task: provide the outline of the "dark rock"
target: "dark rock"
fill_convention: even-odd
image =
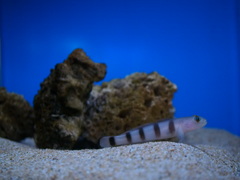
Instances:
[[[102,80],[106,73],[106,64],[95,63],[80,49],[75,49],[63,63],[57,64],[48,77],[41,84],[41,88],[34,99],[34,108],[36,116],[35,127],[35,136],[34,136],[36,143],[39,148],[71,149],[74,147],[79,137],[82,133],[82,124],[86,107],[86,102],[89,97],[93,84],[93,82]]]
[[[5,88],[1,87],[0,90],[0,137],[1,137],[16,141],[19,141],[27,137],[32,137],[33,135],[33,131],[34,113],[33,109],[27,101],[20,95],[13,93],[8,93]]]
[[[81,49],[75,49],[63,63],[57,64],[48,77],[43,82],[39,91],[34,100],[34,108],[36,116],[35,127],[35,137],[36,145],[41,148],[70,149],[98,148],[98,140],[103,136],[117,135],[143,124],[154,122],[163,119],[172,118],[175,111],[172,105],[173,94],[177,89],[176,85],[170,82],[169,80],[155,72],[149,74],[143,73],[135,73],[123,79],[115,79],[109,82],[105,82],[100,86],[93,86],[93,82],[101,80],[105,77],[106,67],[104,64],[95,63],[89,59]]]

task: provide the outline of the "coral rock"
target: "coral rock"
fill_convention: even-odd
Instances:
[[[26,137],[32,137],[33,135],[33,131],[34,113],[33,109],[25,99],[20,95],[13,93],[8,93],[5,88],[1,87],[0,90],[0,137],[2,137],[10,139],[15,141],[19,141],[25,138]]]
[[[173,94],[177,89],[176,85],[172,83],[164,77],[155,72],[149,74],[143,73],[135,73],[123,79],[115,79],[107,83],[108,82],[103,83],[102,86],[94,86],[88,101],[88,109],[85,115],[83,126],[83,137],[95,143],[103,136],[107,136],[120,134],[128,130],[144,124],[167,118],[172,118],[175,110],[172,105]]]
[[[89,97],[94,81],[99,81],[103,79],[106,73],[106,64],[95,63],[80,49],[75,49],[63,63],[57,64],[48,77],[41,84],[41,88],[34,99],[34,108],[36,116],[35,127],[35,136],[34,134],[35,141],[38,147],[43,148],[72,149],[78,138],[82,132],[82,124],[87,100]]]
[[[109,82],[105,82],[100,86],[93,86],[93,82],[101,80],[104,78],[106,71],[106,65],[92,62],[81,49],[77,49],[70,54],[67,60],[55,66],[48,78],[44,80],[39,91],[34,100],[34,108],[36,116],[35,127],[35,140],[38,147],[43,148],[72,149],[92,148],[97,146],[98,140],[103,136],[116,135],[140,125],[152,122],[159,120],[173,117],[174,111],[172,104],[173,93],[177,90],[176,86],[164,77],[155,72],[149,74],[143,73],[135,73],[123,79],[115,79]]]

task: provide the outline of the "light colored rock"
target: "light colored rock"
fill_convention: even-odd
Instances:
[[[36,149],[35,147],[26,145],[27,144],[32,144],[29,140],[24,142],[25,144],[21,144],[0,138],[0,179],[240,179],[240,138],[222,130],[210,129],[202,129],[188,134],[184,142],[189,144],[166,142],[154,142],[94,150],[66,150]]]

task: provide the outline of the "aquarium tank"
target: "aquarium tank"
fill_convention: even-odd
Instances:
[[[1,70],[0,82],[8,91],[23,95],[25,99],[33,105],[33,99],[40,87],[40,83],[49,75],[51,69],[58,63],[62,62],[75,48],[82,48],[93,61],[107,64],[107,75],[103,81],[109,81],[116,78],[122,78],[135,72],[144,72],[149,73],[155,71],[164,76],[176,85],[178,89],[174,96],[173,105],[176,109],[175,117],[183,117],[197,114],[204,117],[208,120],[207,128],[216,128],[226,130],[236,135],[240,135],[240,61],[239,57],[240,33],[240,4],[238,0],[198,0],[194,1],[186,0],[181,1],[177,0],[168,1],[160,0],[91,0],[87,1],[75,0],[58,1],[54,0],[0,0],[0,25],[1,31],[0,66]]]

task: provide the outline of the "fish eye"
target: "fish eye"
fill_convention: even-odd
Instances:
[[[196,115],[195,114],[194,119],[198,124],[200,121],[200,117]]]

